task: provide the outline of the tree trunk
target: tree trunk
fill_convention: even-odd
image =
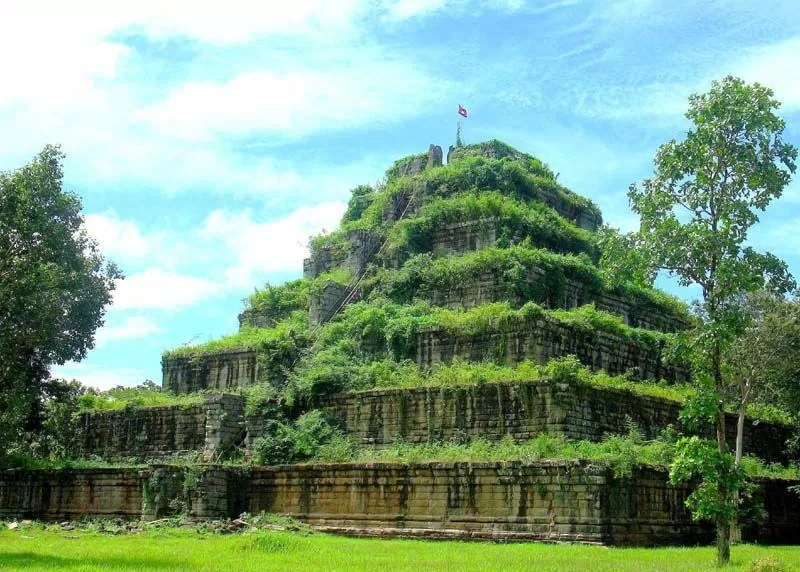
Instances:
[[[730,522],[717,522],[717,549],[718,563],[721,567],[730,563]],[[724,454],[729,454],[729,450],[726,435],[726,418],[724,404],[721,399],[717,406],[716,425],[716,436],[719,453]],[[712,371],[715,384],[715,388],[721,396],[724,391],[724,382],[722,372],[722,360],[721,349],[718,342],[715,346],[712,358]],[[719,494],[724,502],[732,502],[729,490],[720,490]]]
[[[740,465],[743,453],[743,436],[745,421],[745,403],[741,402],[739,407],[737,423],[737,430],[735,450],[735,466],[737,467]]]
[[[742,400],[739,407],[737,423],[737,428],[735,448],[735,467],[739,468],[743,453],[743,436],[745,420],[745,404]],[[734,517],[731,528],[730,539],[732,543],[739,543],[742,539],[742,531],[737,512],[737,516]],[[733,501],[734,505],[738,509],[741,499],[738,491],[734,494]]]
[[[719,523],[717,527],[717,563],[720,567],[728,565],[730,562],[730,543],[729,539],[730,533],[730,525]]]

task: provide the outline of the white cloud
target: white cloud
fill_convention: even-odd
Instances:
[[[210,140],[221,134],[245,134],[255,132],[274,132],[294,137],[324,130],[355,127],[370,123],[396,121],[416,114],[427,105],[440,98],[448,84],[431,78],[417,66],[375,53],[362,58],[328,63],[319,68],[275,70],[262,69],[242,74],[226,82],[192,82],[179,87],[168,98],[141,111],[137,117],[152,126],[158,132],[191,140]]]
[[[121,258],[126,259],[140,259],[148,255],[160,240],[157,236],[145,237],[134,222],[120,219],[118,215],[112,209],[100,214],[90,214],[85,216],[85,225],[89,234],[97,240],[101,250],[106,257],[113,259]]]
[[[773,89],[776,97],[783,105],[785,109],[795,110],[800,108],[800,75],[797,71],[797,63],[800,59],[800,36],[796,36],[774,44],[749,49],[733,67],[734,73],[740,75],[748,81],[757,81]]]
[[[159,268],[150,268],[127,277],[117,284],[117,288],[114,293],[113,308],[117,310],[140,309],[180,310],[220,294],[222,290],[220,284],[206,279],[181,274]]]
[[[336,227],[345,209],[344,202],[322,203],[312,207],[301,207],[282,219],[261,223],[253,220],[251,212],[247,211],[236,214],[225,211],[215,211],[209,215],[200,234],[206,238],[223,241],[227,252],[236,252],[236,261],[225,273],[226,284],[233,288],[250,287],[267,274],[282,271],[296,271],[302,267],[302,260],[307,254],[307,244],[309,236],[317,234],[324,229],[332,229]]]
[[[125,318],[121,325],[111,326],[107,325],[97,330],[95,337],[96,345],[99,348],[118,340],[141,338],[161,332],[161,328],[150,320],[141,316],[131,316]]]
[[[101,366],[95,366],[84,363],[69,362],[61,366],[54,366],[51,370],[52,375],[57,378],[69,379],[76,379],[87,385],[102,390],[106,390],[118,386],[131,386],[143,383],[146,379],[146,374],[144,370],[133,368],[109,368]]]
[[[399,0],[389,6],[389,17],[392,19],[403,20],[431,13],[440,10],[446,6],[448,0]]]

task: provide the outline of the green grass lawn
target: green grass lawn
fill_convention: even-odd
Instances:
[[[230,572],[248,570],[290,571],[307,570],[343,571],[358,570],[400,571],[451,570],[554,571],[559,570],[670,571],[707,570],[713,568],[715,555],[712,548],[620,549],[578,545],[508,544],[359,539],[336,537],[319,534],[307,535],[296,533],[263,531],[251,534],[223,535],[186,530],[149,530],[141,533],[113,536],[87,532],[47,531],[37,528],[0,532],[0,569],[35,570],[225,570]],[[776,556],[787,570],[800,570],[800,547],[765,547],[744,545],[733,547],[731,570],[746,570],[754,559]]]

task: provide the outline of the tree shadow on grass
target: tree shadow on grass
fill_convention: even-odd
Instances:
[[[184,561],[180,560],[157,558],[117,557],[96,557],[92,558],[80,557],[67,557],[26,552],[18,552],[10,553],[0,552],[0,569],[16,569],[35,568],[58,569],[83,568],[93,566],[103,570],[116,570],[133,569],[142,570],[189,569],[188,564]]]

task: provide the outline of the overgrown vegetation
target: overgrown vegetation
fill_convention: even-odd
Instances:
[[[364,287],[400,303],[412,301],[422,288],[444,292],[459,288],[474,287],[474,281],[486,274],[492,275],[504,285],[509,295],[525,301],[532,300],[551,307],[565,306],[568,282],[577,285],[581,289],[580,298],[590,300],[602,294],[614,294],[622,296],[634,307],[644,307],[641,311],[663,313],[690,324],[689,310],[684,303],[662,292],[630,283],[612,283],[586,256],[562,255],[543,249],[533,249],[527,240],[521,244],[506,248],[488,247],[459,256],[434,257],[429,253],[415,255],[397,270],[384,269],[373,275]]]
[[[202,403],[203,399],[203,393],[183,394],[175,394],[163,391],[160,387],[151,382],[138,386],[124,387],[120,386],[104,391],[88,390],[77,398],[77,412],[92,411],[107,411],[143,407],[176,406],[189,406]]]
[[[544,205],[548,205],[567,216],[577,216],[581,213],[600,221],[600,212],[591,201],[573,193],[558,183],[551,170],[538,159],[518,152],[508,153],[500,152],[501,158],[474,155],[480,148],[469,146],[464,148],[467,155],[451,161],[448,165],[425,170],[414,175],[402,176],[409,164],[423,158],[424,154],[400,159],[387,173],[387,181],[376,188],[361,186],[354,189],[340,228],[334,232],[314,237],[310,243],[312,254],[318,257],[323,250],[327,250],[335,257],[346,251],[349,233],[355,230],[365,230],[381,235],[390,227],[394,217],[389,214],[400,200],[404,205],[410,200],[417,200],[416,208],[436,198],[447,198],[468,193],[496,193],[507,198],[525,202],[525,206],[536,212],[550,212],[546,215],[531,216],[528,225],[573,226]],[[577,232],[578,237],[568,237],[578,241],[592,239]],[[498,142],[489,142],[501,146],[508,147]]]
[[[586,333],[606,332],[655,351],[671,343],[672,335],[626,326],[620,318],[597,310],[590,305],[570,310],[546,310],[534,303],[527,303],[519,309],[514,309],[507,303],[488,304],[467,310],[454,310],[432,307],[423,301],[404,306],[385,299],[374,299],[349,305],[344,312],[320,329],[314,345],[315,351],[306,354],[299,362],[291,377],[287,397],[292,402],[299,398],[302,402],[311,402],[318,396],[350,389],[357,369],[363,364],[386,357],[399,362],[416,356],[417,333],[428,328],[437,328],[456,336],[508,331],[529,327],[538,320],[550,321],[581,329]],[[501,347],[496,359],[504,361]]]
[[[339,462],[382,462],[405,463],[440,462],[481,462],[504,461],[534,462],[544,460],[582,461],[598,469],[611,469],[617,478],[631,477],[636,467],[645,466],[666,469],[672,464],[681,441],[673,428],[667,427],[657,439],[646,440],[633,425],[627,435],[609,435],[599,442],[585,441],[570,441],[559,437],[543,434],[524,442],[517,442],[509,435],[498,441],[477,439],[466,442],[447,442],[416,444],[400,443],[381,449],[357,446],[335,432],[327,436],[327,441],[318,446],[316,453],[308,458],[310,462],[334,463]],[[749,478],[763,478],[800,479],[800,467],[793,465],[767,464],[754,457],[747,457],[743,467],[744,475]]]
[[[255,313],[268,316],[276,322],[288,317],[295,311],[308,309],[309,301],[309,280],[299,279],[275,286],[267,283],[263,289],[257,291],[245,300],[244,315]]]
[[[437,198],[425,203],[416,215],[403,220],[394,225],[389,233],[388,251],[392,253],[403,252],[411,253],[426,252],[432,250],[434,234],[447,224],[475,221],[476,225],[471,232],[479,232],[483,229],[496,228],[497,246],[506,246],[529,239],[531,245],[561,253],[586,254],[595,261],[600,256],[595,238],[591,233],[570,223],[545,204],[536,202],[524,202],[495,191],[480,192],[466,192],[453,197]]]

